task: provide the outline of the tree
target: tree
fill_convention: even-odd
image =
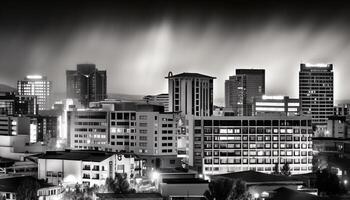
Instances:
[[[103,190],[101,191],[105,192],[122,193],[134,193],[135,191],[135,190],[130,188],[130,185],[128,181],[127,182],[127,178],[126,174],[121,174],[117,173],[115,179],[109,178],[106,179],[105,185]]]
[[[285,176],[290,176],[291,174],[291,170],[289,165],[290,164],[286,162],[282,167],[281,170],[281,174]]]
[[[274,166],[272,174],[276,174],[275,175],[279,174],[279,167],[278,163],[275,163],[275,166]]]
[[[319,193],[329,195],[333,195],[345,193],[346,191],[343,185],[340,184],[340,181],[337,175],[332,173],[327,169],[322,169],[324,170],[318,170],[316,173],[316,186],[319,191]]]
[[[237,180],[233,186],[231,193],[228,199],[231,200],[249,200],[251,197],[249,193],[247,192],[247,188],[245,183],[241,180]]]
[[[40,187],[40,184],[38,180],[29,178],[27,179],[25,179],[18,187],[16,193],[16,199],[19,200],[36,200],[37,198],[37,191]]]
[[[206,190],[204,194],[205,197],[209,200],[226,200],[229,196],[232,190],[233,186],[233,182],[231,179],[223,178],[219,178],[212,180],[209,184],[209,190]]]

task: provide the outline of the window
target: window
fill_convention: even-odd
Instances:
[[[147,120],[147,115],[140,115],[139,118],[141,120]]]
[[[140,138],[138,139],[143,140],[147,140],[147,136],[140,136]]]

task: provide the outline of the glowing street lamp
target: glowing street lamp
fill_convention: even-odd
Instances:
[[[160,174],[158,173],[160,172],[154,171],[151,173],[151,178],[152,182],[153,182],[159,179]]]

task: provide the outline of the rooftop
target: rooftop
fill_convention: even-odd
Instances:
[[[96,162],[100,162],[110,157],[116,153],[100,151],[78,150],[67,150],[65,151],[48,151],[44,154],[37,157],[40,159],[54,159],[69,160],[88,161]]]
[[[321,197],[314,195],[297,191],[289,189],[289,188],[282,187],[277,189],[276,189],[274,194],[271,200],[325,200],[329,198]]]
[[[162,197],[160,193],[136,193],[124,194],[106,193],[97,193],[96,196],[102,199],[159,199],[157,198],[162,199]]]
[[[197,73],[190,73],[186,72],[178,74],[173,75],[172,72],[169,72],[168,76],[164,78],[171,78],[184,77],[188,77],[203,78],[216,79],[216,77],[214,77],[210,76]]]
[[[248,185],[255,184],[270,184],[279,183],[298,184],[302,184],[302,181],[292,177],[288,177],[286,176],[269,174],[253,171],[244,171],[240,172],[237,172],[224,174],[214,175],[212,177],[213,179],[222,177],[232,179],[240,179],[247,183]]]
[[[184,178],[182,179],[162,179],[162,182],[168,184],[195,184],[208,183],[208,181],[203,179],[195,178]]]
[[[23,182],[27,180],[31,181],[35,181],[36,180],[34,177],[30,176],[14,176],[8,177],[8,176],[6,177],[1,177],[0,180],[0,192],[10,192],[15,193],[19,185],[23,183]],[[40,186],[41,188],[50,186],[52,185],[42,182],[40,182]]]

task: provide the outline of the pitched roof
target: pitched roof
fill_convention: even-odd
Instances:
[[[86,161],[99,162],[100,162],[110,157],[115,154],[115,153],[100,151],[88,151],[80,150],[76,151],[70,150],[66,150],[68,151],[48,151],[44,154],[39,156],[38,158],[43,159],[50,159],[69,160]]]
[[[165,78],[169,78],[184,77],[190,77],[203,78],[216,79],[216,77],[214,77],[210,76],[197,73],[191,73],[186,72],[178,74],[177,74],[165,77]]]
[[[277,175],[269,174],[253,171],[244,171],[240,172],[237,172],[224,174],[214,175],[213,174],[212,179],[218,178],[222,177],[232,179],[240,179],[247,183],[248,185],[255,184],[270,184],[279,183],[298,184],[302,184],[302,181],[298,180],[298,179],[281,175]]]

